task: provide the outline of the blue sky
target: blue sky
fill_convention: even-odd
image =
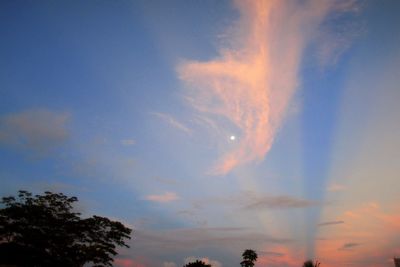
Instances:
[[[259,266],[299,266],[306,258],[319,258],[325,267],[351,263],[357,266],[392,266],[391,257],[400,253],[400,221],[396,189],[399,185],[399,92],[400,34],[398,30],[400,5],[395,1],[208,1],[43,1],[39,2],[5,1],[0,2],[0,193],[7,196],[23,188],[38,193],[44,190],[61,191],[80,198],[78,209],[87,215],[98,214],[120,220],[134,228],[131,249],[122,250],[116,262],[117,266],[176,267],[193,258],[203,258],[215,267],[239,265],[242,250],[251,247],[260,253]]]

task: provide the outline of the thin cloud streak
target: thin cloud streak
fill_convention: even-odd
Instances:
[[[176,193],[172,192],[165,192],[164,194],[154,195],[149,195],[145,197],[145,200],[153,201],[154,202],[165,203],[177,200],[179,199],[179,197]]]
[[[281,257],[285,255],[284,253],[272,251],[261,251],[257,253],[262,256],[278,257]]]
[[[333,225],[344,224],[344,221],[331,221],[327,222],[319,223],[318,226],[320,227]]]
[[[345,243],[341,248],[340,246],[339,250],[351,250],[360,245],[361,244],[357,243],[349,242],[351,243]]]
[[[250,204],[245,207],[245,209],[262,209],[266,208],[275,209],[285,209],[302,208],[306,208],[318,205],[319,203],[315,201],[304,199],[295,198],[287,196],[272,196],[274,197],[265,196]]]
[[[182,131],[188,134],[191,134],[192,132],[193,131],[182,123],[175,119],[172,115],[164,113],[157,112],[153,112],[150,114],[152,114],[163,120],[169,124],[177,129]]]
[[[192,61],[187,61],[178,66],[179,78],[186,83],[190,89],[185,94],[187,101],[199,112],[207,116],[211,119],[222,123],[226,119],[241,131],[240,141],[235,148],[226,152],[218,161],[210,173],[217,175],[227,174],[238,165],[254,161],[261,161],[271,148],[275,135],[281,124],[290,101],[298,84],[298,72],[303,51],[307,42],[311,40],[314,32],[332,6],[333,1],[269,1],[263,0],[249,1],[235,1],[235,6],[239,9],[241,17],[234,30],[228,33],[230,46],[220,48],[220,54],[218,58],[206,62]]]
[[[136,234],[135,243],[141,244],[139,253],[149,251],[161,251],[169,252],[186,250],[191,251],[195,249],[210,247],[219,248],[223,247],[227,249],[237,250],[245,247],[256,246],[260,246],[264,244],[283,244],[292,243],[294,240],[287,238],[279,238],[267,235],[263,233],[243,230],[232,227],[226,228],[183,228],[170,230],[156,231],[143,230],[137,229]]]
[[[135,145],[136,143],[137,142],[133,139],[124,139],[120,141],[122,145],[127,146]]]
[[[257,193],[253,191],[245,191],[238,194],[227,196],[223,196],[213,197],[196,201],[194,203],[197,207],[201,207],[212,204],[215,205],[219,204],[240,207],[240,209],[248,210],[259,209],[282,209],[305,208],[326,204],[324,203],[310,199],[306,199],[288,195],[274,195]]]
[[[334,183],[334,184],[331,185],[326,189],[330,192],[335,192],[342,191],[346,190],[346,187],[343,185]]]

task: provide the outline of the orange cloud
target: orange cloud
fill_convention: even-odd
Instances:
[[[234,2],[241,14],[240,19],[233,30],[228,33],[230,46],[220,48],[220,54],[218,58],[206,62],[192,61],[186,61],[178,67],[179,78],[186,83],[190,89],[186,91],[186,99],[196,110],[209,118],[222,124],[227,121],[240,131],[240,136],[236,147],[230,150],[226,150],[212,170],[212,174],[221,175],[227,173],[240,164],[262,160],[270,149],[277,131],[282,122],[290,101],[298,84],[298,72],[303,50],[306,44],[311,38],[313,32],[321,22],[331,7],[332,1],[303,1],[265,0],[243,0]]]

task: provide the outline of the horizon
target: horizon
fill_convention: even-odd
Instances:
[[[4,0],[0,4],[0,196],[14,195],[21,189],[40,194],[45,191],[59,192],[80,198],[76,209],[85,216],[99,215],[120,221],[134,230],[128,248],[121,248],[113,263],[120,267],[177,267],[199,258],[215,267],[239,266],[244,249],[255,249],[259,257],[255,266],[282,267],[301,266],[306,259],[318,260],[322,266],[393,267],[393,257],[400,257],[400,176],[400,27],[400,1],[286,0],[128,1],[38,1]]]

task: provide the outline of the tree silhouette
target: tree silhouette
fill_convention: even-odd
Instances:
[[[21,266],[59,266],[63,267],[74,266],[82,266],[87,263],[91,263],[95,266],[112,266],[113,256],[117,255],[116,246],[128,247],[125,243],[125,239],[130,239],[131,230],[119,222],[110,220],[104,217],[96,216],[84,219],[80,218],[81,213],[73,212],[73,203],[79,200],[75,197],[68,197],[61,193],[46,192],[42,195],[33,196],[28,191],[19,191],[18,198],[12,197],[2,197],[0,213],[0,265],[5,264]]]
[[[207,264],[204,262],[199,260],[195,260],[197,261],[189,263],[185,265],[183,266],[185,267],[213,267],[209,264]]]
[[[256,261],[258,257],[256,252],[255,251],[250,249],[246,249],[243,253],[242,255],[243,261],[240,263],[242,267],[252,267],[254,266]]]
[[[318,267],[320,266],[320,262],[319,261],[315,261],[315,263],[311,260],[307,260],[309,261],[304,262],[303,267]]]

